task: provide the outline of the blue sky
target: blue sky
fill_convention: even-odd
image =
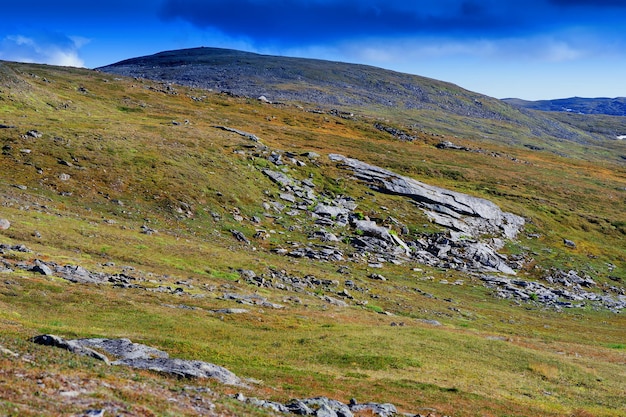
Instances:
[[[12,1],[2,6],[2,24],[0,28],[0,59],[94,68],[125,59],[167,50],[205,46],[231,48],[266,54],[305,57],[366,64],[452,82],[470,90],[499,98],[516,97],[532,100],[571,97],[626,97],[626,0],[527,0],[523,1],[481,0],[121,0],[80,1],[72,0],[41,1]]]

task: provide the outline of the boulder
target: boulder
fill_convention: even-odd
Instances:
[[[128,339],[102,339],[98,338],[88,339],[66,340],[60,337],[52,335],[41,335],[33,338],[32,341],[38,344],[62,348],[74,353],[93,357],[114,365],[123,365],[139,369],[145,369],[185,378],[213,378],[226,385],[246,386],[237,376],[223,367],[202,361],[192,360],[173,359],[165,352],[145,345],[134,343]],[[115,361],[110,361],[106,355],[100,353],[95,349],[105,352],[115,358]]]
[[[40,275],[50,276],[54,274],[51,268],[43,262],[36,259],[34,264],[29,270],[32,272],[42,274]]]
[[[0,230],[7,230],[9,229],[11,225],[9,221],[6,219],[0,218]]]

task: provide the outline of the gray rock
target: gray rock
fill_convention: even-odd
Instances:
[[[300,400],[296,399],[297,400],[293,400],[286,404],[287,409],[292,413],[298,415],[313,415],[314,411],[304,403]]]
[[[334,234],[323,229],[321,229],[321,230],[313,232],[310,237],[311,238],[318,239],[324,242],[337,242],[339,241],[338,237]]]
[[[286,186],[290,186],[294,185],[294,180],[287,175],[281,172],[275,171],[269,169],[265,169],[261,172],[267,176],[274,182],[284,187]]]
[[[113,365],[123,365],[139,369],[144,369],[176,376],[187,378],[208,378],[215,379],[224,384],[229,385],[241,386],[243,383],[236,375],[224,368],[210,363],[194,360],[188,360],[165,358],[137,358],[135,359],[125,359],[112,362]]]
[[[83,414],[84,417],[104,417],[105,413],[105,409],[87,409]]]
[[[290,193],[282,193],[278,196],[283,200],[288,202],[295,203],[296,201],[296,196]]]
[[[103,274],[94,274],[80,266],[66,265],[61,267],[57,266],[55,269],[55,273],[61,277],[69,281],[76,283],[102,283],[107,281],[107,277]]]
[[[382,417],[392,417],[398,413],[396,408],[393,404],[387,403],[380,404],[376,403],[366,403],[364,404],[356,404],[350,405],[350,411],[355,412],[368,411],[375,415]]]
[[[324,397],[317,397],[315,398],[293,400],[290,404],[296,403],[298,407],[305,406],[314,411],[313,415],[320,416],[354,417],[348,406],[342,402]],[[300,408],[304,410],[306,408]]]
[[[308,158],[311,159],[316,159],[320,157],[320,156],[318,153],[311,151],[303,153],[300,155]]]
[[[51,276],[54,274],[51,268],[40,260],[35,260],[34,264],[29,270],[32,272],[47,276]]]
[[[284,165],[284,162],[282,160],[282,155],[278,153],[274,152],[273,151],[267,159],[269,159],[267,160],[278,166],[280,166]]]
[[[375,273],[373,273],[368,276],[368,277],[375,280],[385,281],[388,279],[382,275]]]
[[[29,130],[26,134],[26,136],[34,138],[40,138],[44,135],[39,131],[35,130]]]
[[[235,239],[248,245],[250,245],[250,242],[245,236],[242,232],[238,231],[233,229],[232,231],[231,229],[231,233]]]
[[[200,361],[176,359],[169,358],[167,353],[145,345],[134,343],[127,339],[88,339],[68,340],[52,335],[41,335],[32,339],[34,343],[62,348],[78,354],[91,356],[109,363],[109,358],[93,349],[102,350],[117,359],[110,364],[128,366],[139,369],[145,369],[186,378],[210,378],[215,379],[224,384],[231,385],[246,386],[237,376],[225,368],[209,363]]]
[[[323,216],[334,218],[341,216],[345,216],[349,215],[350,211],[349,209],[343,207],[326,205],[324,204],[319,204],[314,208],[313,212],[318,215]]]
[[[251,140],[255,142],[260,142],[260,140],[256,135],[236,129],[224,126],[213,126],[214,128],[224,130],[230,132],[232,132]]]
[[[316,410],[315,415],[317,417],[338,417],[338,414],[326,404],[324,404]]]
[[[11,224],[7,219],[0,218],[0,230],[7,230],[10,228]]]
[[[244,314],[249,312],[249,310],[243,309],[231,308],[227,308],[225,309],[221,309],[211,310],[212,313],[221,314]]]
[[[142,344],[134,343],[126,338],[116,339],[90,338],[92,339],[78,339],[70,341],[80,346],[88,348],[101,350],[121,360],[128,360],[142,358],[168,358],[168,354],[165,352]]]
[[[109,361],[106,356],[87,347],[84,347],[72,340],[66,340],[58,336],[47,334],[33,337],[31,341],[37,344],[47,346],[51,346],[64,349],[76,354],[87,356],[103,361],[109,365]]]
[[[563,241],[564,245],[570,248],[577,248],[576,243],[571,240],[567,239],[563,239]]]

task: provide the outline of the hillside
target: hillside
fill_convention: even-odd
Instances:
[[[626,274],[625,243],[626,166],[618,160],[623,140],[593,145],[529,135],[527,127],[484,117],[453,116],[438,108],[397,110],[383,106],[325,106],[266,95],[270,101],[97,71],[0,62],[0,415],[251,416],[311,414],[369,416],[415,415],[448,416],[622,416],[624,412]],[[581,157],[567,157],[535,149],[543,147]],[[476,132],[487,128],[498,130],[484,138]],[[495,100],[493,106],[517,112]],[[581,132],[574,123],[565,129]]]
[[[253,98],[263,97],[272,102],[283,101],[316,104],[326,109],[333,108],[349,112],[357,108],[371,110],[374,114],[397,118],[401,115],[406,124],[417,130],[468,137],[500,143],[524,145],[569,156],[585,157],[616,158],[615,135],[601,130],[587,130],[584,124],[566,124],[549,114],[512,106],[502,101],[460,88],[456,85],[418,76],[400,73],[369,66],[310,59],[271,56],[218,48],[196,48],[164,52],[127,60],[98,69],[105,72],[166,82]],[[568,142],[586,145],[587,149],[583,154],[574,154]],[[626,119],[619,119],[619,132],[626,135]]]
[[[504,99],[503,101],[517,107],[544,111],[557,112],[565,112],[569,113],[590,115],[595,114],[600,114],[612,116],[626,116],[626,98],[622,97],[612,98],[587,98],[573,97],[571,98],[533,101],[529,101],[517,99]]]

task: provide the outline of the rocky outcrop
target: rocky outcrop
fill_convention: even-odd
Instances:
[[[371,251],[383,252],[400,248],[405,254],[427,265],[463,270],[472,269],[496,271],[508,274],[516,274],[505,258],[496,251],[503,246],[503,241],[498,238],[482,239],[486,235],[510,239],[515,239],[525,222],[523,218],[503,211],[495,204],[487,200],[429,185],[372,165],[340,155],[330,154],[330,159],[353,172],[355,177],[377,191],[405,196],[415,201],[418,205],[433,222],[450,230],[446,236],[432,236],[406,243],[389,229],[378,225],[368,220],[353,220],[353,224],[363,236],[354,238],[355,246]]]
[[[547,284],[539,282],[522,280],[490,275],[484,275],[480,277],[486,286],[494,289],[496,295],[500,297],[520,301],[535,303],[544,307],[559,309],[566,308],[580,308],[588,305],[606,308],[613,312],[617,313],[626,308],[626,294],[612,294],[592,292],[584,289],[597,286],[590,277],[581,277],[574,271],[565,272],[557,270],[544,277]]]
[[[355,177],[381,192],[406,196],[416,201],[435,223],[473,237],[489,234],[498,234],[510,239],[514,239],[525,222],[523,218],[510,213],[503,212],[497,205],[488,200],[426,184],[358,160],[335,154],[328,155],[332,161],[341,163],[340,165],[353,171]]]
[[[140,369],[144,369],[185,378],[212,378],[226,385],[245,386],[242,380],[230,371],[217,365],[201,361],[170,358],[166,352],[142,344],[134,343],[128,339],[103,339],[99,338],[67,340],[55,335],[40,335],[31,339],[34,343],[62,348],[74,353],[95,358],[112,365],[122,365]],[[115,359],[113,361],[107,355]]]
[[[269,401],[251,397],[249,398],[240,393],[233,397],[239,401],[280,413],[320,417],[353,417],[355,414],[360,415],[368,415],[382,417],[389,417],[400,415],[394,405],[389,403],[376,403],[372,402],[364,403],[358,403],[354,398],[347,404],[340,401],[324,397],[320,397],[301,399],[293,399],[284,404],[279,402]]]

